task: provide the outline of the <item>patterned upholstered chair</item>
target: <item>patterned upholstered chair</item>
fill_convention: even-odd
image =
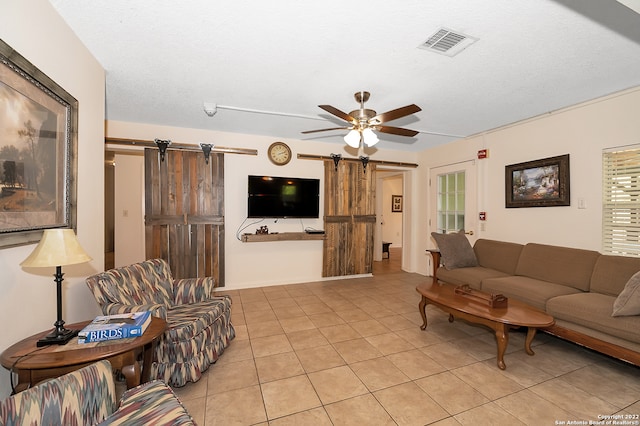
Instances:
[[[152,315],[165,319],[169,326],[157,345],[153,363],[150,368],[150,377],[162,380],[172,386],[183,386],[188,381],[196,382],[208,367],[215,362],[235,336],[235,331],[230,321],[231,307],[231,298],[227,296],[214,297],[214,282],[212,277],[181,279],[173,279],[168,263],[161,259],[152,259],[127,266],[113,269],[88,277],[86,282],[105,315],[146,310],[152,311]]]
[[[126,391],[117,405],[116,394],[111,364],[107,361],[100,361],[70,373],[42,383],[10,397],[0,402],[0,424],[10,426],[17,425],[63,425],[67,426],[82,425],[136,424],[171,425],[194,425],[194,421],[174,393],[171,388],[161,381],[152,381]]]

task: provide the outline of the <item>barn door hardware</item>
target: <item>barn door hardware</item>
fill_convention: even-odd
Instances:
[[[359,158],[362,163],[363,167],[363,170],[366,175],[366,169],[367,165],[369,162],[369,157],[365,156],[360,156]]]
[[[330,154],[330,155],[334,162],[335,167],[335,171],[339,170],[338,169],[338,165],[340,161],[342,158],[341,154],[332,154],[334,153]]]
[[[161,140],[157,138],[154,141],[158,147],[160,154],[160,158],[162,162],[163,162],[165,158],[165,154],[168,147],[171,144],[171,140]]]
[[[211,144],[200,143],[200,145],[204,154],[205,161],[207,165],[209,164],[209,160],[212,148],[215,145]]]

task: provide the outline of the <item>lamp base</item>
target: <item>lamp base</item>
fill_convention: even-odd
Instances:
[[[37,347],[41,347],[51,345],[63,345],[78,335],[79,330],[71,330],[62,328],[62,330],[55,330],[41,339],[37,341]]]

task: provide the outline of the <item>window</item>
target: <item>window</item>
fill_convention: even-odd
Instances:
[[[454,173],[443,174],[438,176],[437,222],[437,227],[436,232],[443,233],[456,232],[464,228],[465,220],[465,171],[452,172]]]
[[[603,159],[603,252],[610,254],[640,257],[640,146],[604,150]]]

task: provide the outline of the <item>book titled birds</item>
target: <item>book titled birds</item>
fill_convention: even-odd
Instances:
[[[127,338],[141,336],[151,322],[151,313],[147,311],[128,313],[103,316],[98,316],[89,324],[78,333],[78,343],[89,343]]]

